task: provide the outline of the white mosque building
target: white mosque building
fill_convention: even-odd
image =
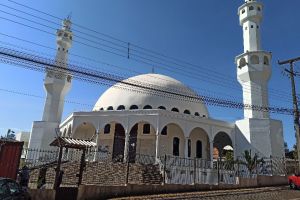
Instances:
[[[125,87],[123,83],[117,83],[105,91],[99,98],[92,111],[88,112],[73,112],[65,120],[61,122],[64,98],[71,86],[71,78],[67,75],[58,75],[50,71],[46,73],[45,86],[47,97],[42,121],[35,121],[32,128],[29,145],[30,148],[49,148],[49,144],[56,136],[55,129],[59,128],[61,136],[94,141],[99,148],[107,150],[112,158],[134,159],[137,154],[151,155],[157,157],[169,155],[191,158],[196,157],[211,160],[216,156],[222,154],[224,147],[231,146],[235,157],[241,155],[244,150],[251,150],[267,157],[271,156],[284,157],[284,147],[282,121],[271,119],[267,110],[260,110],[245,108],[244,113],[244,119],[232,123],[211,118],[205,103],[200,100],[182,98],[171,94],[166,95],[163,91],[170,91],[193,97],[201,96],[179,81],[167,76],[159,74],[143,74],[124,80],[125,83],[147,84],[159,90],[157,91],[142,89],[133,84]],[[261,49],[260,26],[262,19],[263,4],[254,0],[245,0],[244,4],[238,8],[238,14],[243,31],[244,45],[244,52],[235,58],[237,74],[237,78],[243,89],[243,104],[268,107],[268,81],[271,75],[271,54]],[[57,31],[57,43],[58,47],[56,60],[62,65],[67,66],[68,49],[71,47],[72,41],[71,23],[69,19],[63,21],[63,28]]]

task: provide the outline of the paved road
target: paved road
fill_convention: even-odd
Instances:
[[[169,194],[156,195],[142,196],[135,197],[117,198],[113,200],[143,200],[147,199],[156,200],[171,200],[186,199],[217,200],[273,200],[300,200],[300,190],[291,190],[287,187],[266,187],[268,188],[247,189],[220,191],[196,192],[187,193]]]

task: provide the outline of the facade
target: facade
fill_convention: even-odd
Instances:
[[[91,112],[74,112],[66,119],[60,123],[62,107],[61,101],[70,87],[67,76],[62,80],[51,76],[44,81],[48,96],[55,94],[59,102],[47,98],[44,114],[43,122],[34,122],[30,140],[30,146],[46,147],[54,138],[53,131],[58,126],[62,136],[95,141],[99,150],[108,154],[111,158],[125,161],[134,160],[137,154],[153,155],[158,159],[162,156],[169,155],[190,158],[200,158],[210,160],[217,157],[223,156],[228,147],[232,147],[235,157],[240,156],[244,150],[251,150],[262,156],[273,156],[280,157],[284,156],[282,122],[270,119],[268,109],[268,81],[271,75],[271,54],[261,49],[259,28],[262,17],[263,5],[255,0],[247,0],[239,9],[240,23],[243,28],[244,40],[244,53],[236,57],[237,71],[237,77],[243,89],[243,97],[245,106],[244,119],[231,123],[211,118],[205,103],[201,101],[201,97],[182,83],[170,77],[158,74],[145,74],[132,77],[114,85],[101,95]],[[59,44],[58,55],[67,62],[67,50],[70,45],[71,39],[65,43]],[[66,50],[62,54],[61,47]],[[43,135],[43,139],[37,140]],[[71,33],[69,28],[67,34]],[[142,90],[139,86],[143,86]]]
[[[21,131],[21,132],[16,133],[16,137],[15,135],[17,141],[24,142],[23,148],[26,148],[24,149],[28,148],[30,136],[30,132]]]

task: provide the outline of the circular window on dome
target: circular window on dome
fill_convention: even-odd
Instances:
[[[152,109],[152,106],[148,105],[147,105],[142,108],[144,109]]]
[[[114,107],[110,106],[106,109],[109,110],[113,110],[113,108]]]
[[[184,110],[184,114],[191,114],[189,110]]]
[[[158,109],[165,110],[167,109],[163,106],[159,106]]]
[[[123,105],[119,105],[121,106],[118,106],[117,110],[125,110],[125,106]]]
[[[131,105],[130,108],[130,110],[133,110],[138,109],[138,106],[136,105]]]
[[[174,112],[179,112],[179,109],[175,107],[170,110]]]

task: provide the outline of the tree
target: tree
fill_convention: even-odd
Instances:
[[[251,151],[250,149],[250,151],[246,150],[245,150],[243,154],[243,156],[244,160],[239,162],[241,163],[239,164],[245,165],[247,168],[250,174],[250,178],[251,177],[254,170],[256,169],[257,165],[264,162],[262,158],[260,160],[258,155],[256,152],[252,158]]]

